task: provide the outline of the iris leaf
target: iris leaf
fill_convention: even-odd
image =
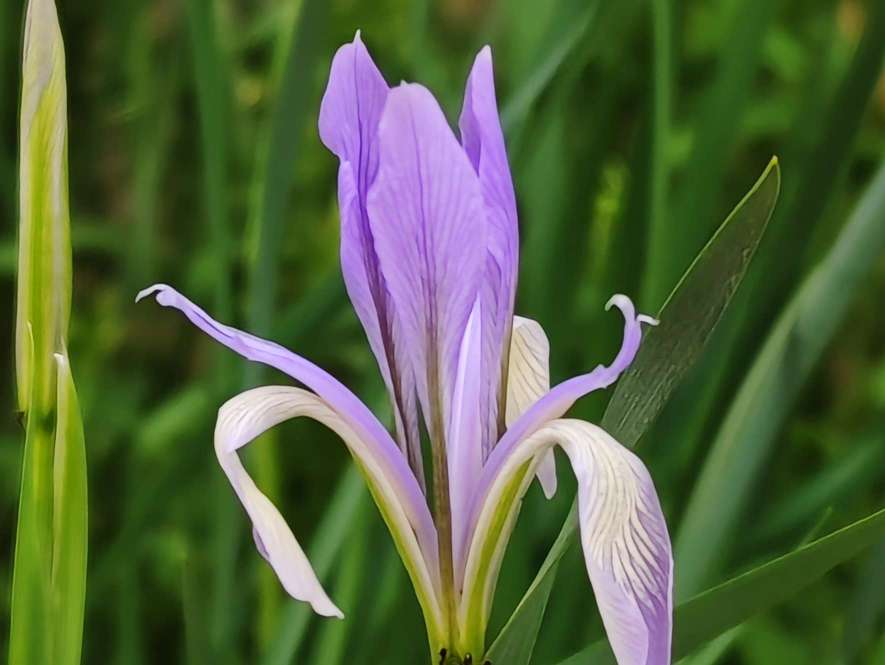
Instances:
[[[696,593],[725,565],[723,553],[731,538],[760,471],[775,441],[780,428],[801,388],[851,304],[850,294],[855,292],[885,248],[885,169],[883,165],[855,209],[828,255],[808,277],[792,301],[779,318],[743,382],[720,428],[688,504],[675,545],[677,568],[677,596]]]
[[[633,447],[657,416],[688,369],[697,361],[711,334],[740,284],[771,217],[780,188],[780,172],[776,157],[769,164],[754,186],[739,203],[689,268],[663,306],[659,315],[660,325],[647,331],[635,361],[619,381],[602,420],[603,427],[614,434],[624,445]]]
[[[55,433],[53,471],[53,536],[51,581],[53,650],[52,663],[59,665],[79,665],[82,645],[86,587],[87,539],[87,476],[85,439],[76,390],[67,357],[56,355],[58,369],[57,382],[57,415]]]
[[[751,617],[793,596],[838,565],[853,558],[882,538],[885,533],[885,508],[838,531],[736,577],[697,596],[677,607],[674,620],[673,661],[684,657],[698,647]],[[614,658],[606,641],[602,640],[563,661],[558,665],[609,664],[614,665]]]
[[[777,160],[773,159],[755,185],[737,206],[693,263],[662,308],[659,326],[649,329],[634,364],[621,379],[603,418],[602,425],[625,445],[633,447],[650,425],[690,366],[697,360],[713,329],[738,287],[769,220],[778,194],[780,178]],[[490,649],[491,659],[518,665],[529,662],[560,559],[574,539],[577,527],[574,505],[544,563],[522,600]]]

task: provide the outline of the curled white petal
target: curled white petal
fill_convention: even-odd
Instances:
[[[215,432],[215,449],[219,462],[253,523],[253,531],[259,551],[268,560],[287,592],[295,598],[308,602],[319,615],[342,617],[341,612],[327,596],[297,540],[279,511],[257,487],[240,460],[237,451],[265,431],[286,420],[301,416],[307,416],[324,424],[340,436],[358,462],[385,518],[415,585],[419,600],[431,620],[441,626],[441,613],[432,575],[423,558],[414,532],[391,484],[369,448],[343,420],[322,399],[303,389],[287,386],[266,386],[246,391],[228,401],[220,409]]]
[[[579,420],[562,419],[552,421],[516,445],[499,470],[485,496],[468,555],[464,588],[464,601],[459,618],[463,630],[469,631],[478,622],[482,625],[488,615],[491,595],[500,565],[504,547],[526,486],[525,464],[536,463],[539,453],[558,445],[566,452],[577,479],[581,541],[586,565],[610,643],[620,665],[667,665],[670,661],[672,622],[672,559],[669,535],[651,478],[641,461],[598,426]]]
[[[516,316],[514,318],[509,359],[506,404],[506,426],[511,425],[550,389],[549,363],[550,347],[549,341],[541,325],[532,319]],[[545,495],[549,499],[555,495],[557,484],[555,458],[552,449],[542,453],[540,462],[537,469],[537,476]]]

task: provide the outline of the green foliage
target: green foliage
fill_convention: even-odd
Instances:
[[[601,422],[648,462],[678,547],[677,651],[698,663],[875,662],[885,651],[881,545],[862,558],[860,548],[881,539],[882,515],[856,522],[882,508],[885,351],[881,318],[885,115],[881,84],[885,4],[868,0],[655,2],[395,0],[367,3],[303,0],[144,2],[120,0],[98,10],[88,3],[59,2],[67,53],[74,295],[69,340],[65,335],[70,284],[65,233],[58,249],[41,253],[26,241],[51,218],[67,229],[67,207],[22,206],[22,229],[0,228],[0,297],[9,313],[18,306],[18,352],[6,354],[4,368],[37,366],[35,387],[0,385],[8,418],[0,424],[0,494],[11,518],[21,491],[14,588],[0,575],[4,613],[15,612],[16,664],[56,662],[40,625],[58,588],[82,597],[85,515],[84,451],[72,384],[57,382],[55,353],[71,349],[90,451],[90,553],[83,661],[139,665],[157,662],[364,665],[427,662],[426,643],[414,593],[356,469],[331,434],[310,423],[288,423],[252,448],[246,463],[292,523],[320,578],[347,615],[344,622],[322,620],[285,595],[251,544],[247,523],[215,461],[211,435],[217,406],[245,385],[283,381],[216,348],[178,319],[131,303],[136,290],[155,280],[179,286],[225,321],[274,338],[330,370],[385,415],[383,387],[337,270],[336,160],[319,144],[315,121],[332,54],[359,29],[389,80],[427,81],[455,120],[469,63],[480,46],[490,42],[519,206],[522,245],[518,312],[541,321],[551,339],[554,382],[607,361],[619,340],[618,325],[601,307],[613,292],[626,293],[654,312],[672,292],[634,367],[613,390],[578,403],[573,414]],[[531,488],[506,557],[487,638],[493,663],[557,663],[579,652],[608,655],[569,516],[575,482],[563,469],[558,496],[548,502]],[[18,181],[45,189],[51,170],[30,167],[17,178],[20,68],[24,3],[0,1],[0,219],[16,219]],[[772,166],[717,233],[713,233],[774,153],[784,177],[774,216],[766,226],[781,174]],[[11,414],[37,389],[45,418],[30,409],[21,428]],[[62,624],[73,645],[79,616],[71,604]],[[51,136],[54,121],[45,116],[32,137]],[[54,654],[78,662],[74,646]],[[58,115],[58,89],[46,106]]]
[[[677,607],[674,616],[675,628],[673,651],[674,660],[681,658],[713,638],[742,623],[753,615],[781,602],[800,592],[838,564],[849,560],[881,539],[885,531],[885,509],[836,532],[706,591]],[[599,643],[564,661],[560,665],[575,665],[586,662],[615,664],[614,658],[606,643]]]
[[[17,306],[15,328],[15,350],[18,406],[26,422],[12,576],[8,661],[13,665],[50,662],[62,665],[77,665],[81,659],[86,581],[87,523],[86,455],[82,420],[66,349],[71,302],[71,256],[67,174],[67,101],[64,48],[53,0],[32,0],[27,7],[23,52],[19,166],[20,209]]]
[[[660,323],[646,332],[641,350],[633,364],[620,380],[602,419],[602,425],[625,445],[633,447],[652,423],[683,376],[696,361],[724,311],[739,286],[773,211],[779,190],[780,176],[776,159],[772,161],[754,186],[732,212],[696,259],[668,298],[660,313]],[[529,661],[558,567],[559,561],[577,535],[576,504],[575,503],[545,561],[519,605],[489,651],[492,660],[517,664]]]

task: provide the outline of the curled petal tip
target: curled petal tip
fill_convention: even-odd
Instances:
[[[638,323],[644,323],[651,326],[657,326],[661,322],[657,319],[648,315],[640,314],[637,318]]]
[[[135,301],[137,303],[147,297],[167,290],[172,288],[165,284],[158,283],[141,290],[136,296]]]
[[[623,314],[626,319],[631,320],[635,319],[635,308],[630,298],[622,294],[615,294],[609,299],[605,305],[605,310],[609,311],[613,306],[618,308]]]

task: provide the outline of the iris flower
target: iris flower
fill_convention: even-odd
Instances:
[[[339,158],[338,193],[341,223],[340,255],[344,282],[387,387],[395,420],[391,433],[347,387],[310,361],[278,345],[220,323],[168,285],[155,285],[138,294],[179,310],[206,334],[248,359],[277,368],[302,386],[264,386],[238,394],[220,408],[215,433],[216,456],[252,523],[255,543],[290,596],[309,603],[320,616],[344,616],[325,592],[285,519],[249,476],[237,452],[263,432],[288,419],[305,416],[323,423],[342,439],[363,474],[407,570],[423,612],[433,659],[481,663],[494,588],[523,496],[536,475],[548,497],[556,491],[553,447],[563,449],[577,478],[581,542],[587,570],[610,643],[620,665],[661,665],[670,661],[673,566],[668,532],[651,478],[640,460],[597,425],[563,417],[578,398],[611,385],[635,358],[644,326],[657,321],[636,311],[627,296],[614,295],[605,308],[616,307],[624,317],[623,343],[612,362],[550,388],[548,339],[538,322],[514,315],[518,251],[517,207],[496,104],[491,53],[487,46],[477,56],[467,82],[458,141],[431,92],[416,83],[389,88],[358,35],[335,54],[318,121],[321,140]],[[424,471],[421,437],[429,444],[432,469]]]

